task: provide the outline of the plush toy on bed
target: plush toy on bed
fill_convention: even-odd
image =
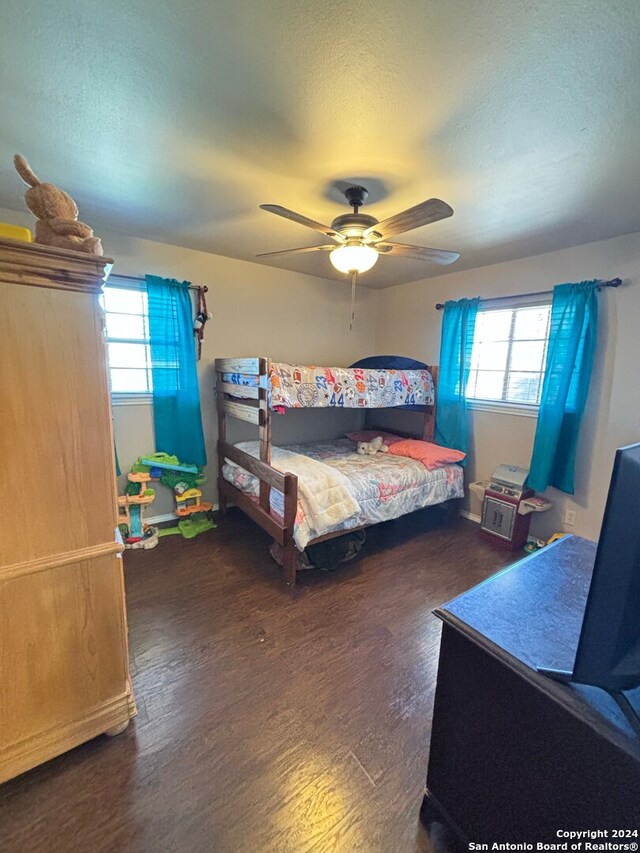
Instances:
[[[377,436],[367,442],[357,442],[357,454],[362,455],[375,455],[379,452],[385,453],[388,452],[388,448],[384,443],[383,436]]]
[[[35,233],[35,243],[83,252],[100,257],[104,253],[100,239],[94,236],[91,227],[77,220],[78,210],[74,200],[65,192],[51,183],[41,183],[30,167],[25,158],[20,155],[15,155],[14,160],[15,167],[23,181],[30,187],[25,194],[25,200],[28,208],[37,218]]]

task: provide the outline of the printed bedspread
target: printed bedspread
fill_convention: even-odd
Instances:
[[[434,387],[431,373],[427,370],[394,370],[301,366],[272,362],[269,380],[270,404],[273,409],[320,407],[371,408],[385,408],[409,405],[434,405]],[[249,377],[239,374],[225,374],[224,380],[236,384],[246,384]]]
[[[349,481],[352,492],[361,509],[354,515],[331,529],[337,531],[394,519],[419,509],[455,498],[463,497],[463,469],[456,465],[447,465],[433,471],[427,470],[422,463],[408,458],[383,454],[372,456],[357,456],[353,442],[345,438],[330,442],[287,446],[286,450],[320,461],[342,473]],[[227,460],[223,468],[223,477],[245,493],[257,500],[259,492],[259,482],[257,478]],[[299,502],[293,536],[300,551],[317,535]],[[271,513],[281,521],[284,511],[283,494],[271,489]]]

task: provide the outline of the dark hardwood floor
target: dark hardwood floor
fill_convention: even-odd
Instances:
[[[304,572],[294,592],[281,585],[279,571],[268,555],[266,535],[233,509],[218,528],[190,541],[169,536],[153,551],[127,552],[125,563],[132,663],[139,715],[124,734],[111,740],[103,736],[0,787],[0,850],[4,853],[165,853],[357,853],[409,853],[434,849],[418,818],[426,767],[440,628],[430,610],[487,577],[515,558],[479,541],[475,524],[459,519],[453,522],[436,508],[371,529],[361,557],[334,573]]]

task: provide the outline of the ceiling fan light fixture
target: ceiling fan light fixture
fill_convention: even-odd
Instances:
[[[387,238],[442,220],[453,215],[453,209],[440,199],[431,198],[380,222],[375,217],[359,212],[368,195],[366,188],[355,184],[344,191],[345,198],[354,211],[336,217],[329,226],[276,204],[259,205],[262,209],[321,233],[340,245],[328,244],[303,247],[259,254],[258,258],[271,258],[305,253],[328,252],[333,267],[341,273],[350,275],[354,291],[358,274],[366,272],[376,264],[379,253],[386,254],[390,257],[406,257],[439,264],[449,264],[459,259],[459,253],[427,247],[391,242]]]
[[[378,253],[374,248],[360,243],[349,244],[338,247],[330,253],[330,260],[335,269],[346,274],[353,272],[363,273],[371,269],[377,261],[378,257]]]

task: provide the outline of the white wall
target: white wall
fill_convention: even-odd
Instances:
[[[594,539],[598,537],[615,448],[640,439],[640,233],[469,271],[449,274],[380,291],[376,345],[378,352],[391,352],[437,363],[439,359],[441,315],[435,308],[436,302],[478,295],[488,297],[546,290],[558,283],[588,279],[620,277],[624,279],[623,287],[602,291],[599,296],[600,318],[598,351],[580,440],[576,473],[576,492],[573,497],[549,488],[547,496],[555,501],[554,511],[533,518],[532,532],[540,536],[562,529],[565,507],[575,508],[578,516],[574,532]],[[471,480],[487,478],[499,462],[529,465],[536,419],[474,410],[471,414],[471,446],[468,473]]]

